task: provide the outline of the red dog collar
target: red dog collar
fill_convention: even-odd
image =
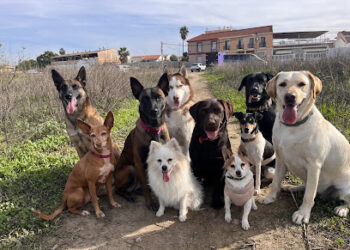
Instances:
[[[160,132],[161,132],[163,128],[162,126],[157,129],[155,129],[148,127],[140,118],[139,122],[141,126],[147,133],[152,134],[160,134]]]
[[[102,155],[95,152],[91,150],[90,149],[91,154],[99,158],[110,158],[112,155],[112,153],[111,153],[107,155]]]

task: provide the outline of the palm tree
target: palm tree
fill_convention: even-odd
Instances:
[[[184,26],[180,28],[180,32],[181,38],[183,41],[182,46],[182,50],[184,54],[184,42],[186,39],[189,32],[187,27],[185,26]]]
[[[118,55],[119,53],[121,63],[124,64],[128,62],[128,57],[130,53],[129,52],[126,47],[121,47],[118,51]]]

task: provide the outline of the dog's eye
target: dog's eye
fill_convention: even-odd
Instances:
[[[173,86],[169,86],[170,90],[171,89],[175,88]]]
[[[182,88],[184,86],[182,85],[178,85],[177,88]]]
[[[75,98],[80,99],[81,97],[81,95],[80,94]]]
[[[94,134],[89,135],[94,138],[97,136]]]
[[[231,168],[233,168],[234,170],[235,166],[234,163],[233,165],[232,163]]]
[[[101,134],[102,136],[106,136],[108,134],[106,132],[102,132]]]
[[[244,168],[245,166],[244,162],[243,164],[242,162],[241,167]]]
[[[67,89],[67,85],[64,85],[60,88],[64,91],[68,90]]]
[[[157,162],[160,163],[163,161],[160,159],[158,159]]]
[[[171,163],[173,159],[171,158],[170,157],[167,161],[169,162],[167,163]]]
[[[283,82],[278,85],[281,87],[286,87],[287,84],[284,82]]]
[[[302,87],[306,85],[304,82],[301,82],[297,85],[300,87]]]
[[[75,91],[78,87],[76,84],[73,84],[72,87]]]

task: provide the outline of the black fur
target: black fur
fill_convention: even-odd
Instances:
[[[258,112],[262,115],[262,119],[258,121],[260,131],[261,131],[265,139],[272,143],[272,130],[276,115],[275,108],[275,104],[272,100],[267,94],[266,89],[266,85],[269,80],[273,78],[273,75],[269,73],[262,73],[258,72],[254,73],[248,75],[244,77],[238,89],[240,91],[245,86],[247,112]],[[253,94],[258,95],[259,98],[255,99],[253,98],[251,103],[248,98]],[[268,107],[267,106],[269,102],[272,102],[272,105]]]

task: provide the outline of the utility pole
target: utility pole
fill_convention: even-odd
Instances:
[[[162,64],[162,69],[164,66],[163,63],[164,65],[163,51],[163,43],[161,40],[161,56]]]

